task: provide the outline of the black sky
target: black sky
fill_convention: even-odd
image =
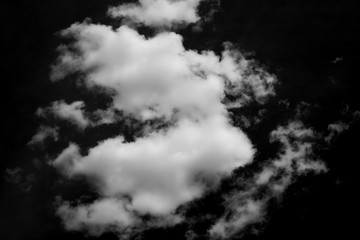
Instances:
[[[250,137],[261,143],[263,134],[271,131],[290,114],[291,110],[277,109],[279,100],[288,100],[292,109],[302,101],[318,107],[303,117],[304,122],[320,131],[325,131],[330,123],[346,118],[341,112],[347,105],[350,111],[360,110],[359,77],[358,71],[360,64],[360,3],[355,0],[319,0],[315,1],[303,0],[222,0],[220,6],[221,10],[215,14],[212,22],[205,23],[203,31],[194,32],[189,28],[182,30],[187,48],[219,50],[222,42],[229,41],[235,43],[275,74],[280,81],[275,98],[269,102],[268,107],[272,108],[265,123],[247,131]],[[69,184],[78,185],[74,190],[65,190],[72,187],[57,183],[57,173],[44,163],[36,150],[29,149],[26,145],[36,131],[40,121],[34,117],[35,110],[65,96],[67,100],[76,99],[78,94],[85,96],[83,92],[65,92],[69,86],[65,83],[54,85],[49,80],[50,67],[56,56],[56,47],[63,41],[55,34],[73,23],[89,17],[95,22],[114,23],[111,19],[105,17],[107,6],[119,4],[117,0],[4,0],[0,3],[1,89],[2,116],[0,126],[1,131],[0,156],[0,238],[10,240],[33,239],[83,239],[84,235],[80,233],[68,233],[63,231],[59,220],[54,215],[54,197],[60,193],[70,198],[81,194],[78,189],[87,188],[81,181]],[[349,130],[339,137],[331,148],[320,151],[320,155],[329,168],[329,172],[320,176],[302,178],[285,193],[279,207],[276,203],[269,210],[268,224],[245,231],[238,239],[264,240],[269,239],[349,239],[356,230],[355,212],[357,208],[357,169],[360,123],[354,123]],[[31,191],[27,192],[6,180],[6,169],[12,169],[18,167],[25,169],[23,175],[33,177]],[[184,239],[182,225],[172,230],[155,230],[144,233],[145,239]],[[106,234],[99,239],[117,239],[113,234]],[[205,205],[198,209],[204,212],[213,207]],[[34,159],[38,159],[39,164],[34,164]]]

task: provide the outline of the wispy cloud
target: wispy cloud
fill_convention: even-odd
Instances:
[[[259,122],[267,110],[264,105],[270,97],[275,95],[276,77],[261,67],[256,61],[248,59],[232,44],[224,42],[222,52],[189,50],[184,47],[181,34],[164,30],[177,25],[193,23],[199,20],[196,12],[201,0],[174,1],[162,0],[144,0],[136,4],[127,4],[108,10],[112,16],[126,19],[125,23],[132,23],[117,28],[88,21],[74,24],[61,32],[62,36],[71,40],[68,44],[58,47],[59,55],[52,68],[51,77],[52,81],[68,81],[67,76],[76,77],[80,73],[82,82],[90,90],[95,87],[105,89],[112,101],[107,109],[91,111],[86,109],[85,101],[77,101],[69,104],[63,101],[55,101],[49,107],[38,110],[39,115],[53,114],[58,119],[67,120],[82,129],[115,122],[119,117],[143,123],[141,133],[128,142],[122,134],[102,140],[84,152],[78,144],[72,142],[52,160],[51,165],[70,180],[79,176],[86,178],[94,187],[98,198],[91,202],[71,201],[59,199],[57,213],[63,221],[66,229],[81,231],[97,236],[107,231],[113,231],[124,239],[144,226],[153,227],[171,226],[184,220],[184,214],[178,208],[202,197],[212,188],[218,186],[224,176],[230,176],[234,170],[252,163],[256,152],[253,143],[242,130],[234,126],[228,111],[235,108],[240,109],[254,103],[263,107],[253,118],[243,117],[247,127]],[[234,235],[250,224],[261,221],[266,214],[266,207],[270,199],[284,192],[297,175],[326,171],[325,165],[317,159],[313,151],[313,145],[317,134],[297,119],[271,132],[271,141],[278,141],[282,147],[278,157],[267,162],[253,178],[247,180],[246,191],[234,191],[224,195],[225,214],[219,218],[208,232],[211,238],[226,238]],[[138,23],[162,30],[146,38],[136,30]],[[260,197],[259,193],[263,187],[268,187],[268,193]],[[162,126],[158,128],[151,127],[157,124]],[[121,112],[121,116],[116,116],[115,112]]]
[[[45,126],[41,125],[38,129],[36,133],[27,144],[30,146],[39,145],[43,145],[46,139],[52,138],[53,139],[56,141],[58,140],[59,136],[58,132],[59,128],[57,127],[53,127]]]
[[[226,211],[223,217],[218,220],[212,227],[209,232],[210,237],[214,239],[227,239],[232,237],[251,224],[263,221],[266,216],[267,207],[269,200],[282,194],[293,181],[296,181],[296,177],[300,175],[305,175],[309,173],[318,173],[327,171],[327,167],[318,159],[314,153],[313,148],[317,138],[315,132],[311,129],[305,127],[300,121],[291,121],[285,126],[280,126],[271,133],[271,140],[281,142],[281,152],[277,158],[268,163],[255,175],[253,179],[248,179],[246,190],[234,191],[224,196],[224,204],[226,207]],[[266,189],[265,194],[260,192]]]
[[[45,108],[40,108],[36,111],[38,116],[46,117],[47,114],[50,114],[60,119],[69,121],[75,125],[80,128],[85,128],[90,124],[90,120],[85,117],[84,113],[84,109],[85,105],[83,101],[77,101],[70,104],[65,103],[67,102],[61,101],[55,101],[49,107]]]
[[[19,188],[24,192],[26,193],[30,191],[32,187],[33,182],[35,178],[34,174],[32,173],[27,172],[26,170],[22,168],[17,167],[12,169],[11,168],[7,168],[4,177],[7,182],[13,184]]]

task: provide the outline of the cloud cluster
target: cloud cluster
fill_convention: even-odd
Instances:
[[[218,119],[199,123],[187,120],[179,122],[177,127],[152,133],[131,143],[126,143],[122,137],[106,140],[90,150],[88,156],[81,156],[78,147],[73,144],[63,151],[53,163],[53,165],[70,177],[77,175],[84,175],[94,180],[102,199],[123,198],[130,197],[131,201],[126,203],[130,212],[135,212],[142,215],[149,214],[156,216],[165,216],[173,213],[178,206],[201,196],[207,188],[206,182],[202,182],[200,177],[209,178],[214,181],[219,180],[222,174],[228,174],[234,169],[251,161],[254,151],[247,137],[240,131],[231,126],[223,119]],[[83,208],[83,206],[79,206],[76,211]],[[72,222],[81,217],[77,216]],[[88,219],[81,219],[84,223]],[[123,200],[124,204],[128,201]]]
[[[148,214],[166,220],[161,223],[177,222],[182,218],[174,213],[178,207],[201,196],[224,175],[231,173],[235,169],[251,162],[255,151],[250,141],[242,131],[232,126],[226,110],[230,107],[241,107],[251,101],[263,102],[266,98],[274,93],[273,87],[276,82],[275,78],[257,66],[255,62],[246,60],[243,55],[229,44],[225,45],[225,49],[220,56],[211,51],[198,52],[184,49],[181,35],[171,32],[163,32],[151,37],[147,38],[128,26],[122,26],[116,29],[99,24],[77,23],[62,32],[63,36],[73,38],[73,43],[60,47],[60,55],[52,71],[52,79],[56,81],[75,73],[81,73],[86,84],[90,89],[94,86],[107,89],[112,98],[112,106],[107,111],[119,110],[126,116],[145,122],[150,120],[167,122],[168,126],[158,130],[148,128],[143,134],[132,142],[126,142],[123,136],[108,139],[91,148],[86,156],[82,156],[78,145],[70,144],[51,164],[70,178],[77,176],[84,176],[94,183],[100,198],[91,204],[78,204],[72,207],[66,201],[60,207],[58,213],[64,221],[68,230],[88,230],[91,234],[96,224],[97,234],[116,226],[116,230],[139,224],[141,217]],[[56,102],[50,107],[51,111],[82,126],[89,124],[83,113],[84,102],[77,102],[67,105],[61,102]],[[103,209],[111,216],[104,218],[100,213]],[[225,97],[231,95],[234,100],[230,101]]]
[[[171,118],[178,111],[177,117],[181,116],[195,119],[212,115],[225,114],[226,110],[222,100],[227,94],[236,96],[236,105],[240,106],[251,100],[261,101],[270,95],[274,93],[273,87],[276,82],[274,77],[257,67],[255,63],[247,60],[237,51],[227,45],[220,58],[213,51],[199,52],[184,49],[181,36],[172,32],[165,32],[148,39],[141,35],[137,31],[126,26],[113,30],[109,26],[82,23],[73,25],[69,28],[63,31],[63,35],[77,39],[72,45],[60,49],[61,54],[57,64],[53,66],[52,79],[57,80],[72,73],[79,72],[87,73],[86,81],[89,86],[95,85],[110,89],[115,92],[113,99],[115,108],[143,120],[165,117],[167,119]],[[228,105],[235,104],[231,101]]]
[[[78,144],[70,143],[50,164],[70,179],[81,176],[92,184],[97,194],[97,199],[92,202],[70,201],[59,201],[57,213],[63,221],[66,229],[81,231],[97,236],[107,231],[117,232],[123,239],[136,228],[143,226],[167,226],[181,222],[183,217],[179,207],[201,197],[225,176],[253,161],[255,150],[245,133],[231,124],[229,109],[241,108],[255,102],[262,109],[252,118],[245,118],[247,128],[259,123],[268,110],[263,105],[269,97],[275,94],[276,78],[258,65],[255,61],[246,59],[242,53],[229,43],[225,43],[223,50],[219,55],[212,51],[189,50],[184,47],[182,36],[174,32],[162,31],[178,24],[186,24],[198,21],[196,10],[202,0],[140,0],[138,4],[123,4],[108,11],[112,16],[124,18],[132,26],[142,24],[163,30],[148,37],[143,36],[134,28],[124,25],[117,28],[88,22],[76,23],[61,32],[62,36],[71,40],[68,44],[59,47],[59,57],[52,67],[51,80],[56,81],[68,81],[67,76],[78,77],[90,91],[93,87],[104,89],[112,101],[108,108],[94,111],[86,110],[86,101],[77,101],[69,104],[63,101],[55,101],[47,108],[39,109],[38,114],[42,115],[51,114],[57,118],[68,121],[82,129],[115,122],[121,118],[142,123],[143,129],[129,142],[121,135],[103,140],[84,153]],[[326,171],[326,166],[315,158],[314,149],[317,133],[295,119],[271,132],[270,141],[277,141],[282,147],[276,159],[269,160],[253,178],[246,179],[246,190],[236,191],[224,195],[225,212],[208,231],[209,236],[215,239],[230,238],[251,224],[259,222],[264,218],[269,200],[284,192],[297,176],[311,172],[316,173]],[[56,134],[44,128],[34,138],[34,143]],[[330,130],[337,131],[340,127],[334,125]],[[266,194],[259,193],[266,188]]]
[[[121,17],[131,22],[138,23],[149,26],[160,27],[170,27],[176,25],[193,23],[197,22],[199,18],[196,11],[199,4],[202,0],[139,0],[138,4],[131,3],[129,4],[122,4],[117,7],[110,8],[109,13],[112,17]]]

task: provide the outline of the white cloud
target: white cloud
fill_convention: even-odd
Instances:
[[[287,125],[278,127],[277,129],[271,132],[271,141],[277,141],[282,144],[281,151],[278,157],[271,162],[271,164],[264,166],[263,170],[256,176],[256,183],[259,185],[268,185],[273,189],[274,193],[278,194],[283,192],[297,175],[304,175],[311,172],[314,173],[319,173],[327,171],[327,168],[321,160],[317,159],[313,149],[318,137],[316,132],[310,128],[306,128],[302,122],[298,121],[290,121]],[[276,180],[272,180],[272,176],[276,176]]]
[[[262,200],[257,200],[249,199],[244,202],[237,202],[241,199],[232,199],[231,205],[232,203],[235,206],[228,206],[232,211],[231,217],[227,219],[223,218],[216,222],[214,226],[210,229],[209,234],[210,232],[211,239],[228,239],[234,234],[240,231],[245,227],[254,222],[260,221],[264,213],[263,209],[266,201]]]
[[[58,139],[58,127],[53,128],[53,127],[44,126],[40,126],[37,131],[36,133],[27,144],[30,145],[42,145],[46,139],[51,138],[53,138],[56,142]]]
[[[91,122],[91,125],[94,126],[100,125],[109,124],[113,123],[121,119],[114,111],[115,110],[111,109],[102,110],[99,109],[92,113],[92,116],[97,119]]]
[[[169,27],[181,24],[186,24],[198,22],[199,18],[197,14],[197,8],[201,0],[139,0],[139,4],[122,4],[117,7],[110,8],[109,14],[114,17],[122,17],[132,22],[139,23],[149,26],[160,27]]]
[[[63,46],[58,62],[53,68],[52,78],[55,80],[60,79],[65,75],[78,71],[88,73],[86,80],[89,86],[94,84],[111,89],[116,93],[114,97],[114,107],[143,120],[164,117],[168,119],[174,116],[174,111],[186,117],[197,118],[214,114],[222,114],[229,105],[243,106],[255,95],[255,100],[261,101],[268,96],[273,94],[273,85],[277,82],[274,77],[262,70],[261,74],[252,61],[248,61],[237,51],[233,49],[228,45],[222,54],[221,58],[211,51],[200,53],[184,49],[181,36],[174,33],[165,32],[148,39],[127,26],[123,26],[114,31],[108,26],[82,23],[84,24],[75,24],[62,33],[66,36],[70,36],[76,39],[75,43],[67,48]],[[221,101],[226,93],[237,97],[235,102],[228,102],[226,107]],[[71,49],[76,49],[79,54],[75,54]]]
[[[282,152],[278,160],[274,161],[273,164],[277,169],[280,168],[285,169],[290,172],[302,173],[306,173],[307,170],[311,170],[315,172],[321,172],[326,170],[326,166],[320,161],[314,158],[313,148],[314,146],[314,141],[316,138],[316,133],[310,128],[305,127],[302,122],[298,121],[292,121],[286,126],[281,126],[276,130],[271,133],[272,141],[279,141],[282,145]]]
[[[251,101],[263,102],[267,97],[273,94],[273,86],[276,82],[275,78],[257,66],[255,62],[246,60],[242,54],[229,44],[225,45],[225,49],[220,56],[211,51],[198,52],[184,49],[181,35],[170,32],[163,32],[148,39],[126,25],[114,30],[110,27],[97,24],[77,23],[62,32],[63,36],[73,38],[73,44],[60,47],[60,55],[52,70],[52,79],[56,81],[67,75],[80,72],[89,88],[96,85],[110,90],[113,102],[109,109],[93,113],[103,119],[98,121],[105,123],[113,118],[110,113],[115,110],[119,110],[127,117],[134,117],[139,121],[154,120],[164,121],[166,126],[159,130],[146,128],[141,137],[135,138],[133,142],[126,142],[122,136],[105,140],[90,150],[86,156],[82,156],[78,146],[71,144],[53,161],[53,165],[70,178],[81,175],[89,178],[95,185],[100,198],[93,204],[115,198],[118,204],[126,205],[127,213],[131,218],[140,220],[135,216],[149,214],[158,218],[156,224],[161,225],[179,222],[181,217],[174,213],[178,207],[200,197],[212,185],[208,182],[216,183],[223,175],[229,174],[235,169],[251,162],[254,152],[251,142],[242,131],[232,126],[228,117],[227,107],[231,106],[241,107]],[[77,211],[85,212],[94,205],[78,205],[70,208],[67,202],[61,207],[65,213],[77,213],[68,215],[59,213],[68,229],[89,231],[97,217],[96,213],[92,218],[82,217],[80,221]],[[103,231],[114,223],[107,221],[99,222]],[[127,225],[137,225],[140,221],[126,222],[125,226],[118,220],[120,230]],[[224,101],[227,94],[235,97],[235,101]],[[83,105],[77,102],[75,110],[82,112]],[[205,183],[202,179],[211,180]],[[116,216],[108,216],[111,220]]]
[[[124,232],[128,226],[134,224],[135,219],[128,212],[126,205],[121,201],[115,198],[106,198],[104,199],[98,200],[88,205],[84,205],[72,207],[68,202],[64,202],[57,210],[57,214],[64,220],[65,228],[68,230],[84,230],[88,231],[92,235],[98,236],[106,231],[111,230],[119,232]]]
[[[71,143],[50,163],[70,179],[82,176],[95,186],[98,198],[91,203],[60,201],[57,212],[63,221],[65,228],[72,231],[85,231],[92,235],[98,236],[107,231],[117,232],[124,239],[134,228],[171,226],[182,221],[181,213],[175,212],[179,207],[203,196],[204,192],[215,186],[224,175],[231,174],[233,170],[251,162],[255,153],[252,143],[242,131],[231,125],[227,110],[242,107],[251,102],[263,103],[271,96],[275,94],[274,87],[277,82],[276,78],[258,65],[255,61],[246,59],[242,53],[229,43],[224,44],[224,50],[218,55],[212,51],[199,52],[185,49],[181,35],[164,31],[151,37],[145,37],[130,27],[125,25],[115,29],[110,26],[85,22],[74,24],[62,32],[63,36],[71,39],[72,43],[59,47],[59,56],[52,68],[51,80],[56,81],[75,73],[80,73],[88,88],[99,87],[108,89],[113,102],[109,108],[85,113],[85,102],[77,101],[69,104],[58,100],[47,108],[38,110],[39,115],[51,114],[60,119],[67,120],[81,128],[111,123],[118,120],[117,112],[121,112],[125,118],[138,120],[143,123],[150,119],[166,124],[159,130],[146,125],[141,136],[134,136],[133,142],[126,142],[123,136],[106,139],[90,149],[84,156],[78,145]],[[280,154],[249,180],[245,191],[234,191],[224,196],[225,214],[208,230],[211,238],[230,238],[250,224],[261,221],[266,213],[267,202],[273,197],[283,193],[297,175],[326,171],[325,165],[314,157],[313,146],[316,133],[297,120],[272,131],[271,140],[280,142],[282,146]],[[133,26],[138,24],[165,29],[198,22],[197,8],[202,0],[140,0],[138,4],[125,4],[109,9],[109,14]],[[56,138],[58,133],[46,128],[41,128],[30,142],[41,142],[49,136]],[[253,119],[241,116],[248,127],[261,121],[267,110],[262,108]],[[258,191],[267,186],[269,193],[259,197]],[[146,215],[151,217],[150,222],[141,218]]]
[[[270,180],[275,174],[274,170],[271,168],[264,168],[258,175],[256,178],[256,181],[255,181],[257,185],[261,185],[268,184]]]
[[[317,173],[327,171],[325,164],[314,157],[313,150],[313,146],[316,135],[312,129],[305,127],[300,121],[291,121],[285,126],[280,126],[271,133],[271,141],[279,141],[282,145],[282,151],[277,158],[273,160],[270,164],[265,165],[261,171],[255,175],[253,181],[248,184],[248,189],[244,191],[235,191],[225,196],[225,205],[227,210],[223,217],[216,222],[209,231],[211,238],[216,239],[227,239],[233,236],[250,224],[262,221],[266,213],[266,206],[269,199],[281,195],[297,176],[309,173]],[[270,190],[266,194],[258,195],[258,191],[266,185]]]
[[[325,138],[325,140],[327,143],[331,143],[334,139],[336,137],[340,135],[341,133],[350,128],[350,125],[345,123],[341,121],[338,121],[338,122],[330,124],[329,125],[328,127],[329,133]]]
[[[353,125],[357,123],[360,119],[360,112],[359,110],[351,111],[349,106],[345,105],[340,111],[341,115],[341,120],[336,121],[328,125],[328,134],[325,138],[325,143],[326,141],[329,145],[331,144],[344,132],[350,130]]]
[[[207,185],[196,178],[199,173],[218,180],[222,174],[228,174],[237,167],[242,166],[250,161],[254,152],[248,139],[242,132],[229,125],[226,120],[221,119],[198,123],[187,121],[180,121],[177,127],[152,133],[131,143],[125,143],[122,137],[107,140],[90,150],[88,155],[83,157],[79,155],[78,148],[74,145],[70,145],[52,164],[70,176],[83,175],[96,179],[99,193],[104,197],[112,197],[127,195],[132,198],[131,205],[132,209],[142,214],[151,214],[157,216],[170,214],[179,206],[202,195]]]
[[[78,71],[85,74],[85,81],[89,88],[95,85],[111,90],[113,99],[112,109],[116,109],[139,120],[161,119],[170,125],[160,130],[145,129],[142,137],[132,142],[125,142],[122,136],[105,140],[90,150],[87,156],[81,156],[77,145],[71,144],[54,160],[53,165],[70,178],[77,175],[84,175],[94,182],[100,195],[99,201],[125,196],[130,197],[128,214],[149,214],[166,220],[157,222],[163,224],[172,219],[178,219],[174,212],[179,206],[201,196],[210,184],[200,181],[204,178],[213,182],[218,181],[222,175],[231,173],[233,169],[243,166],[251,161],[254,153],[251,143],[244,133],[230,124],[227,111],[228,105],[233,103],[223,101],[226,94],[237,95],[236,105],[245,105],[253,95],[255,101],[261,101],[273,92],[272,85],[277,81],[264,71],[258,76],[260,70],[254,62],[246,60],[243,55],[228,44],[220,57],[211,51],[199,52],[184,49],[181,35],[169,32],[164,32],[148,39],[125,25],[115,30],[107,26],[83,23],[73,25],[62,33],[75,39],[72,45],[60,49],[61,54],[56,65],[53,66],[52,80],[58,80],[67,75]],[[70,218],[62,218],[76,229],[81,230]],[[90,219],[83,219],[83,225],[91,225]]]
[[[90,120],[84,116],[84,109],[85,105],[83,101],[77,101],[70,104],[68,104],[63,101],[54,101],[51,106],[45,109],[39,108],[37,111],[37,115],[40,116],[44,116],[48,113],[50,113],[59,118],[63,120],[67,120],[69,121],[80,128],[85,128],[90,124]]]

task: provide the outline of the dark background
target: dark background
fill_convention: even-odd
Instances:
[[[255,130],[248,130],[251,139],[259,139],[261,149],[261,138],[283,121],[299,102],[305,101],[318,106],[317,110],[306,115],[305,122],[320,131],[326,131],[328,124],[345,118],[341,111],[347,106],[350,112],[360,109],[359,85],[360,2],[348,0],[313,0],[222,0],[220,6],[221,10],[214,15],[214,21],[205,23],[202,31],[193,33],[191,27],[181,30],[187,47],[197,49],[210,49],[219,50],[222,42],[229,41],[235,43],[275,74],[281,83],[277,88],[277,95],[268,105],[269,111],[274,113]],[[25,146],[35,132],[40,121],[34,117],[35,110],[65,96],[69,99],[78,92],[68,92],[69,83],[53,85],[49,80],[50,65],[54,62],[57,47],[62,41],[55,33],[75,22],[90,17],[94,22],[111,23],[115,22],[105,16],[108,5],[116,5],[120,1],[110,0],[3,0],[0,4],[1,89],[0,148],[0,238],[8,240],[31,239],[84,239],[83,233],[64,233],[59,220],[54,215],[54,201],[56,195],[77,196],[85,183],[80,182],[57,184],[58,176],[43,160],[38,151]],[[330,168],[327,174],[300,179],[284,196],[280,205],[269,209],[269,222],[257,231],[251,229],[237,237],[244,239],[351,239],[356,230],[357,208],[357,172],[359,123],[354,123],[349,130],[339,137],[330,148],[321,152],[321,157]],[[22,168],[24,179],[31,179],[32,189],[28,192],[6,180],[6,168],[12,169],[18,167]],[[171,230],[156,230],[145,233],[145,239],[185,239],[182,226]],[[288,111],[277,109],[277,103],[285,98],[290,104]],[[117,239],[113,234],[104,234],[101,239]],[[200,211],[213,207],[205,205]]]

